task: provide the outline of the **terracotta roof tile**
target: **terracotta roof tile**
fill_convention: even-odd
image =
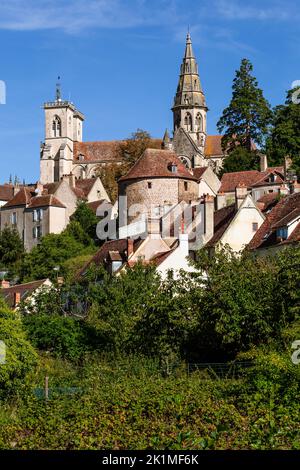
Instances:
[[[47,280],[45,279],[22,284],[21,284],[6,288],[1,288],[0,291],[0,296],[1,294],[9,307],[13,308],[15,305],[15,294],[20,294],[20,299],[23,300],[29,295],[33,293],[33,292],[44,284]]]
[[[218,192],[234,192],[236,187],[242,184],[246,186],[247,188],[251,188],[254,184],[256,182],[262,177],[260,172],[256,170],[251,170],[249,171],[245,171],[228,173],[224,173],[221,179],[221,186]]]
[[[96,181],[96,178],[91,178],[89,179],[77,179],[75,183],[75,187],[76,189],[81,191],[84,196],[87,197],[90,192]]]
[[[208,168],[209,167],[197,167],[199,168],[194,168],[193,171],[194,176],[198,179],[196,180],[200,180],[203,175]]]
[[[101,199],[103,200],[99,200],[91,202],[90,201],[87,205],[92,209],[92,211],[96,214],[98,207],[104,202],[106,202],[106,200]]]
[[[2,205],[2,209],[18,206],[25,206],[29,204],[33,195],[35,195],[29,189],[25,188],[21,188],[15,196],[7,203],[3,206]]]
[[[165,178],[180,178],[197,180],[197,179],[185,166],[173,151],[166,150],[150,149],[148,148],[136,162],[125,176],[121,177],[119,181],[124,181],[134,179],[158,177]],[[177,165],[177,172],[172,172],[170,167],[173,162]]]
[[[219,156],[223,156],[224,154],[221,144],[222,139],[222,135],[208,135],[206,138],[205,144],[205,148],[204,153],[206,157]]]
[[[235,216],[237,211],[235,204],[225,207],[214,212],[214,235],[209,241],[206,246],[211,247],[215,245],[221,238]]]
[[[61,203],[55,196],[51,195],[43,195],[41,196],[37,196],[32,198],[30,204],[28,205],[28,209],[40,207],[47,207],[51,206],[55,207],[66,208],[66,206]]]
[[[296,193],[282,198],[268,214],[264,222],[258,230],[247,247],[252,250],[276,245],[281,243],[277,238],[276,230],[282,224],[287,223],[292,220],[295,214],[299,214],[300,202],[300,193]]]
[[[5,184],[4,185],[0,185],[0,201],[8,201],[12,199],[14,195],[14,187],[13,185]]]
[[[104,162],[122,162],[122,158],[120,150],[120,146],[126,144],[126,141],[105,141],[83,142],[74,142],[74,159],[77,163],[79,161],[79,155],[83,155],[83,161]],[[151,145],[156,148],[161,148],[162,144],[162,139],[150,139]]]

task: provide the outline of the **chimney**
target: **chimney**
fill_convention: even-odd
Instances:
[[[69,178],[69,185],[73,188],[75,187],[76,183],[76,179],[74,174],[72,173],[70,173]]]
[[[134,251],[134,240],[132,238],[128,238],[127,241],[127,258],[128,260],[133,253]]]
[[[179,236],[179,245],[181,250],[186,258],[189,254],[189,239],[188,234],[184,233],[181,233]]]
[[[300,191],[300,185],[296,180],[293,184],[293,193],[299,193]]]
[[[20,292],[15,292],[14,295],[14,307],[15,307],[19,304],[21,300],[21,296]]]
[[[226,197],[225,193],[221,192],[217,194],[217,210],[221,209],[225,207],[226,207]]]
[[[5,280],[2,280],[1,283],[1,288],[9,288],[10,286],[10,282]]]
[[[214,233],[214,197],[210,195],[206,194],[203,199],[204,201],[204,234],[206,241],[210,240]]]
[[[268,166],[267,156],[264,154],[260,154],[260,170],[261,172],[265,172],[267,170]]]
[[[287,176],[287,172],[289,168],[290,168],[292,164],[292,160],[289,156],[285,156],[284,159],[284,174],[285,180]]]
[[[280,195],[284,195],[285,196],[289,194],[289,188],[284,184],[283,183],[280,187]]]
[[[152,236],[150,237],[152,238],[156,238],[160,237],[161,229],[161,220],[162,219],[158,218],[149,217],[148,220],[147,227],[148,235]]]
[[[239,208],[246,197],[248,193],[247,188],[245,184],[241,184],[236,187],[235,192],[236,208],[239,209]]]

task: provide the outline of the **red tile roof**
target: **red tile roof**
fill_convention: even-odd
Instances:
[[[106,201],[102,199],[103,200],[99,200],[91,202],[90,201],[87,205],[92,209],[92,211],[96,214],[98,208],[103,202],[107,202]]]
[[[237,186],[244,185],[248,188],[251,188],[262,176],[261,172],[254,170],[246,171],[228,173],[224,173],[221,179],[221,186],[218,192],[234,192]]]
[[[206,157],[219,156],[223,156],[224,154],[221,144],[222,139],[222,135],[208,135],[206,138],[205,144],[205,148],[204,153]]]
[[[199,181],[205,172],[208,168],[209,167],[197,167],[199,168],[194,168],[193,171],[194,176],[196,177],[198,181]]]
[[[12,199],[14,195],[14,187],[13,185],[5,184],[4,185],[0,185],[0,201],[8,201]]]
[[[48,279],[44,279],[42,280],[34,281],[29,283],[21,284],[6,288],[0,288],[0,295],[2,295],[6,303],[7,303],[9,307],[13,308],[15,305],[15,294],[20,294],[20,300],[24,300],[27,296],[31,294],[37,289],[43,285],[47,280]]]
[[[249,249],[255,249],[267,247],[289,242],[293,240],[293,235],[298,226],[297,226],[288,239],[284,242],[278,241],[276,232],[277,228],[289,222],[300,215],[300,193],[296,193],[282,198],[268,214],[264,222],[258,230],[251,241],[248,246]]]
[[[93,257],[84,267],[80,272],[78,276],[84,275],[88,268],[93,264],[97,266],[105,264],[110,252],[118,252],[122,258],[125,263],[127,261],[127,257],[128,239],[119,239],[117,240],[113,240],[105,242]],[[134,253],[140,245],[143,240],[135,240],[133,246]]]
[[[44,207],[48,207],[50,206],[55,207],[66,208],[66,206],[61,203],[55,196],[51,195],[44,195],[40,196],[37,196],[32,198],[29,205],[28,206],[29,209],[33,208]]]
[[[280,199],[280,194],[276,192],[272,192],[274,193],[269,193],[265,194],[256,201],[257,206],[259,207],[262,212],[264,212],[268,211],[278,203]]]
[[[2,209],[19,206],[25,206],[29,204],[32,197],[35,193],[32,192],[26,188],[21,188],[15,196],[7,203],[2,207]]]
[[[134,179],[158,177],[165,178],[180,178],[197,180],[196,178],[185,166],[173,151],[153,149],[148,148],[136,162],[125,176],[121,177],[119,181],[125,181]],[[172,172],[170,167],[173,162],[177,165],[177,172]]]
[[[96,178],[92,178],[88,179],[77,179],[75,183],[75,187],[77,191],[81,191],[81,194],[85,196],[86,197],[88,196],[96,181]]]
[[[103,162],[122,162],[123,160],[122,155],[120,151],[120,146],[126,144],[126,141],[96,141],[92,142],[74,142],[74,159],[77,163],[79,160],[79,154],[83,155],[84,161]],[[151,146],[157,148],[161,148],[162,144],[162,139],[150,139]]]
[[[236,205],[234,204],[229,205],[231,206],[227,206],[214,212],[214,235],[209,241],[206,246],[211,247],[215,245],[221,238],[235,216],[237,212]]]

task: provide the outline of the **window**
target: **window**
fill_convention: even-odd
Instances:
[[[252,231],[255,232],[258,230],[258,223],[257,222],[253,222],[252,225]]]
[[[37,209],[33,211],[33,220],[34,222],[41,221],[43,218],[43,209]]]
[[[41,226],[37,226],[33,228],[33,238],[36,239],[40,239],[42,236],[42,228]]]
[[[152,187],[152,183],[150,182],[146,183],[148,184],[148,189],[151,189]]]
[[[198,113],[196,117],[195,123],[198,131],[202,130],[202,118],[200,113]]]
[[[190,113],[187,113],[184,120],[184,124],[185,126],[187,131],[192,131],[192,117]]]
[[[277,229],[277,237],[282,239],[285,240],[288,238],[288,231],[287,227],[281,227]]]
[[[184,184],[184,190],[187,191],[188,189],[188,182],[185,181]]]
[[[13,225],[17,225],[17,213],[15,212],[14,211],[11,215],[11,224]]]
[[[61,121],[59,117],[57,116],[56,115],[53,121],[52,128],[52,133],[53,137],[61,137]]]

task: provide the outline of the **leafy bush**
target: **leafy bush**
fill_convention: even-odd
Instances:
[[[6,347],[6,359],[4,364],[0,364],[0,397],[2,397],[9,393],[14,393],[24,388],[27,376],[35,367],[37,363],[37,355],[34,349],[26,338],[25,333],[22,327],[22,323],[17,314],[9,310],[4,304],[0,297],[0,340],[4,342]]]

